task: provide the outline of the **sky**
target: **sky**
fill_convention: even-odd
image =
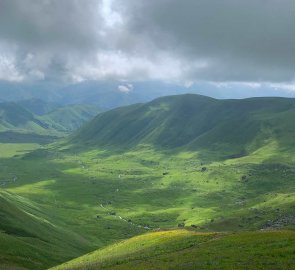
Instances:
[[[90,80],[142,81],[157,80],[187,85],[201,82],[210,83],[218,87],[242,85],[247,88],[263,88],[261,85],[274,89],[295,92],[295,32],[295,0],[289,0],[135,0],[0,0],[0,80],[19,82],[28,81],[60,81],[72,83]]]

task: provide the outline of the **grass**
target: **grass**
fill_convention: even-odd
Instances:
[[[295,151],[291,113],[283,111],[268,123],[280,128],[267,128],[256,134],[256,123],[230,148],[226,136],[215,140],[220,130],[229,130],[229,126],[222,124],[208,133],[208,138],[216,142],[209,147],[194,148],[205,139],[192,140],[183,147],[160,147],[147,141],[164,142],[163,131],[167,126],[155,129],[136,144],[123,148],[114,147],[130,133],[113,134],[116,143],[111,146],[93,145],[94,140],[76,143],[80,140],[61,141],[47,145],[28,140],[0,144],[0,222],[1,246],[0,266],[30,269],[46,269],[97,249],[101,252],[117,247],[118,241],[131,238],[130,243],[139,239],[146,241],[147,249],[135,245],[140,254],[130,253],[120,256],[127,246],[119,246],[118,266],[126,269],[145,269],[148,264],[166,267],[171,263],[175,269],[203,268],[208,269],[239,269],[239,257],[242,269],[250,269],[247,253],[255,265],[254,269],[269,269],[271,265],[275,269],[288,269],[292,257],[287,238],[294,238],[293,233],[281,230],[294,230],[295,202]],[[170,113],[164,97],[160,103],[154,102],[143,120],[163,110],[165,114]],[[126,111],[121,108],[110,113],[132,116],[129,111],[146,108],[136,104]],[[286,246],[285,258],[273,245],[267,254],[266,245],[272,245],[271,238],[276,239],[272,243],[282,243],[283,251]],[[242,101],[240,113],[252,106],[260,107],[254,102]],[[266,109],[254,116],[268,122]],[[147,125],[146,132],[150,126],[145,122],[134,123],[136,128]],[[176,137],[171,136],[169,143],[179,145]],[[180,115],[188,115],[192,107],[185,108]],[[195,231],[173,230],[178,227],[190,228]],[[279,111],[287,105],[283,101],[275,110]],[[203,249],[187,246],[192,241]],[[103,257],[106,261],[105,267],[110,267],[106,252]],[[175,258],[183,255],[186,259],[178,263]],[[286,121],[276,126],[276,122],[288,116]],[[136,268],[133,264],[136,256],[140,257]],[[108,122],[109,116],[104,115],[98,117]],[[174,122],[173,118],[167,127],[175,128]],[[281,128],[289,131],[280,136]],[[173,106],[182,107],[182,103],[176,102]],[[141,260],[141,251],[148,261]],[[162,257],[153,262],[153,256]],[[161,230],[151,235],[145,233]],[[121,260],[126,255],[129,261]],[[163,229],[173,231],[165,233]],[[239,254],[239,242],[242,248]],[[277,230],[283,232],[267,232]],[[190,101],[190,95],[185,99]],[[235,250],[239,256],[234,256]],[[252,246],[249,239],[254,241]]]
[[[16,229],[29,228],[24,235],[19,235],[18,230],[5,233],[7,245],[16,246],[13,241],[22,241],[29,251],[31,242],[41,252],[34,259],[37,264],[29,264],[18,258],[27,258],[26,252],[19,252],[19,257],[12,257],[7,250],[3,250],[1,264],[9,262],[31,269],[44,269],[91,251],[130,237],[161,228],[172,229],[182,224],[188,228],[193,226],[201,233],[220,231],[239,231],[279,229],[294,229],[294,166],[290,159],[281,159],[278,151],[273,155],[269,148],[275,147],[273,143],[248,157],[208,162],[201,159],[198,152],[160,152],[145,144],[123,154],[101,149],[85,151],[66,147],[59,143],[47,147],[29,144],[1,145],[0,180],[7,182],[1,187],[9,193],[2,193],[21,213],[9,214],[9,220],[5,219],[1,224],[17,224]],[[21,223],[23,213],[27,223]],[[2,209],[10,209],[7,205]],[[246,174],[246,180],[241,180]]]
[[[197,233],[193,231],[177,230],[167,231],[150,233],[135,237],[112,245],[53,268],[51,270],[74,270],[109,269],[137,269],[206,269],[294,269],[294,260],[293,258],[295,250],[295,233],[286,231],[278,232],[249,232],[233,234],[229,233],[224,234],[218,233]]]

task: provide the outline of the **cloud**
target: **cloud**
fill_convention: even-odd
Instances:
[[[274,0],[262,1],[252,0],[246,1],[238,0],[185,0],[181,1],[175,0],[140,1],[121,0],[121,6],[127,18],[128,31],[133,33],[155,47],[172,53],[186,65],[190,66],[187,73],[182,75],[194,80],[229,81],[289,81],[294,80],[295,56],[293,49],[295,45],[295,36],[289,31],[295,27],[295,19],[293,15],[295,10],[295,2],[291,0],[284,0],[280,1]],[[201,69],[194,66],[199,63],[206,63]]]
[[[104,21],[101,10],[102,1],[96,0],[88,0],[86,1],[74,0],[0,0],[0,45],[6,48],[5,52],[13,53],[15,62],[15,68],[25,78],[37,78],[41,79],[46,77],[54,79],[58,79],[66,75],[71,71],[67,70],[68,62],[73,58],[77,60],[88,56],[94,53],[101,48],[105,47],[105,41],[101,38]]]
[[[149,0],[61,0],[0,0],[0,79],[15,80],[54,80],[75,81],[113,79],[122,81],[141,80],[160,80],[171,81],[190,85],[194,82],[201,81],[217,83],[228,83],[235,82],[248,83],[250,87],[258,83],[266,83],[285,86],[293,85],[295,65],[295,36],[291,33],[295,25],[295,2],[291,0],[265,0],[261,1],[253,0]]]
[[[1,39],[13,42],[26,48],[43,49],[58,49],[63,48],[68,49],[88,49],[93,47],[99,41],[98,36],[98,32],[102,19],[99,12],[101,1],[93,0],[82,1],[78,0],[64,0],[60,1],[56,0],[1,0],[0,5],[0,31]]]
[[[127,84],[125,85],[119,85],[118,88],[119,91],[124,93],[128,93],[133,90],[133,85],[131,84]]]

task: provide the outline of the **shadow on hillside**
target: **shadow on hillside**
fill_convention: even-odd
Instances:
[[[42,135],[31,133],[21,133],[9,131],[5,131],[7,132],[0,132],[0,143],[30,143],[47,144],[52,142],[58,139],[58,136]]]

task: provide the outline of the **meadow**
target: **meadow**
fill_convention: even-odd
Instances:
[[[91,251],[137,235],[158,230],[180,228],[188,228],[201,233],[288,229],[294,230],[294,182],[295,170],[292,150],[278,152],[276,143],[272,142],[255,152],[250,156],[217,161],[212,158],[212,153],[207,152],[207,158],[197,152],[159,151],[148,145],[140,145],[126,152],[114,151],[108,149],[78,148],[61,141],[47,146],[35,144],[1,144],[1,198],[8,206],[1,204],[7,215],[1,216],[1,235],[7,244],[2,246],[1,263],[21,265],[30,269],[45,269]]]
[[[207,267],[206,252],[220,248],[227,260],[220,260],[220,267],[227,269],[236,264],[236,257],[230,254],[239,247],[239,243],[245,242],[244,258],[265,248],[268,239],[275,237],[273,244],[283,242],[282,249],[286,246],[286,258],[282,260],[282,265],[289,265],[295,242],[285,242],[295,228],[295,167],[294,122],[295,104],[293,99],[265,98],[238,100],[218,100],[198,95],[184,95],[160,98],[145,104],[138,104],[116,109],[100,114],[76,132],[65,138],[48,138],[42,133],[37,134],[23,133],[14,136],[6,132],[0,139],[0,227],[1,247],[0,264],[7,268],[46,269],[96,250],[102,259],[107,255],[103,251],[123,240],[142,235],[144,245],[163,231],[171,230],[171,235],[181,235],[179,245],[189,243],[196,237],[204,241],[204,251],[196,250],[191,252],[200,260],[196,261],[187,255],[193,263],[188,267],[219,268],[214,264]],[[272,248],[269,255],[275,259],[265,264],[255,255],[253,260],[255,269],[268,269],[272,262],[280,260],[281,253]],[[159,265],[168,260],[170,252],[166,244],[158,248],[167,252],[164,256]],[[204,240],[204,234],[209,237],[218,236],[214,241]],[[181,252],[177,244],[171,255]],[[248,240],[257,238],[254,247]],[[135,251],[128,255],[131,262]],[[147,251],[146,258],[154,257]],[[251,266],[243,261],[245,267]]]

